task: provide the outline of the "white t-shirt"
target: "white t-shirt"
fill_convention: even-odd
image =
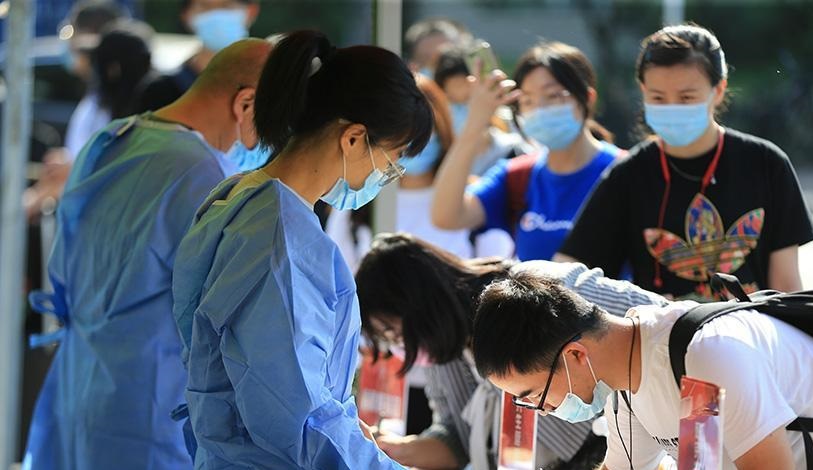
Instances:
[[[421,239],[453,253],[461,258],[471,258],[473,254],[473,248],[469,238],[469,232],[465,230],[443,230],[435,227],[431,221],[431,207],[435,192],[434,187],[429,187],[418,189],[408,189],[398,188],[397,203],[396,230],[400,232],[407,232]]]
[[[742,311],[728,314],[712,321],[698,331],[689,346],[685,359],[687,375],[713,383],[725,389],[725,399],[723,405],[723,447],[726,454],[724,468],[735,469],[733,462],[778,428],[786,426],[798,416],[813,417],[813,338],[802,332],[774,318],[751,311]],[[628,315],[636,315],[640,321],[642,369],[641,382],[637,393],[631,396],[633,412],[631,416],[623,399],[618,400],[618,422],[621,438],[618,433],[610,398],[605,409],[610,428],[606,465],[611,470],[628,469],[629,465],[621,440],[629,450],[632,440],[634,467],[638,470],[655,469],[666,453],[677,459],[679,427],[680,397],[669,360],[668,341],[673,324],[682,313],[697,304],[693,302],[677,302],[667,307],[643,306],[632,309]],[[806,468],[801,432],[787,431],[798,470]],[[630,418],[632,422],[632,439],[629,434]]]
[[[111,116],[110,111],[103,109],[99,107],[98,96],[94,93],[89,93],[81,99],[71,116],[67,128],[65,140],[65,146],[68,150],[71,161],[74,161],[84,146],[96,132],[105,127],[111,120]]]
[[[352,231],[351,210],[341,210],[332,209],[327,221],[325,232],[336,244],[346,263],[354,274],[356,272],[363,257],[369,252],[373,237],[371,229],[367,226],[360,226],[357,231],[356,235],[358,242],[354,241]]]

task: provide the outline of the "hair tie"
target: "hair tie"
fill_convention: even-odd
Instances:
[[[322,67],[322,63],[321,59],[317,56],[312,59],[310,67],[309,75],[308,76],[309,78],[316,74],[321,68]]]
[[[312,59],[310,67],[309,78],[318,73],[325,64],[331,61],[337,52],[337,47],[332,46],[320,55],[322,56],[316,56]]]

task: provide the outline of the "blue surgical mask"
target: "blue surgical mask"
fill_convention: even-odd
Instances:
[[[254,148],[250,149],[245,146],[239,138],[232,146],[226,154],[226,158],[236,164],[240,172],[251,171],[259,168],[263,166],[268,162],[271,155],[271,150],[257,143]]]
[[[450,108],[453,128],[456,135],[460,134],[465,124],[468,117],[469,112],[468,105],[463,103],[451,103]]]
[[[583,122],[577,119],[575,113],[575,105],[571,104],[541,107],[522,116],[522,129],[526,134],[551,150],[561,150],[571,145],[583,129]]]
[[[248,31],[246,26],[247,18],[247,12],[245,8],[236,8],[232,9],[217,9],[204,12],[197,15],[192,19],[192,25],[193,29],[202,42],[205,48],[214,52],[218,52],[233,43],[248,36]]]
[[[709,106],[713,97],[713,93],[705,102],[696,104],[688,104],[662,105],[645,103],[645,119],[648,126],[670,146],[679,147],[687,146],[698,140],[710,125]]]
[[[593,391],[593,399],[591,403],[587,404],[578,396],[572,393],[572,387],[566,357],[563,357],[569,387],[569,391],[560,405],[554,410],[548,413],[558,418],[573,423],[583,422],[591,419],[598,415],[604,407],[607,399],[613,390],[605,383],[597,380],[588,357],[587,360],[590,371],[596,384]]]
[[[423,66],[419,71],[420,74],[430,79],[434,78],[434,71],[427,66]]]
[[[424,149],[418,155],[406,160],[404,164],[405,170],[405,174],[410,175],[420,175],[428,173],[434,169],[437,162],[441,156],[442,148],[436,133],[433,133]]]
[[[343,166],[344,164],[343,176],[339,178],[331,189],[326,194],[321,197],[321,200],[338,210],[357,210],[374,199],[382,189],[381,183],[384,179],[385,175],[382,171],[376,168],[371,149],[368,141],[368,149],[373,167],[373,171],[369,174],[361,188],[357,190],[350,187],[349,183],[346,179],[346,159],[343,154]]]

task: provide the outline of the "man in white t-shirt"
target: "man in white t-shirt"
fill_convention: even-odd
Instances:
[[[473,331],[473,351],[479,372],[498,387],[515,396],[515,403],[574,422],[590,419],[603,409],[609,423],[608,450],[603,469],[655,470],[670,457],[677,459],[680,398],[669,361],[668,344],[671,328],[681,314],[697,304],[693,302],[677,302],[665,307],[643,306],[630,310],[625,318],[614,317],[560,285],[533,272],[521,272],[490,285],[482,295]],[[807,469],[802,432],[784,430],[797,417],[813,417],[813,337],[771,317],[752,311],[740,311],[723,316],[705,325],[692,339],[685,357],[687,375],[716,384],[725,389],[723,442],[725,467],[743,470]],[[632,413],[619,392],[623,390],[631,403]]]

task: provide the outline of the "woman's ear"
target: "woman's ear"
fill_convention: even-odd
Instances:
[[[340,140],[341,152],[352,160],[355,156],[359,154],[359,149],[364,150],[366,156],[366,138],[367,131],[365,125],[355,123],[347,126],[341,131]]]
[[[715,108],[723,103],[725,96],[727,88],[727,79],[723,79],[714,87],[714,91],[715,97],[714,95],[713,103]]]
[[[588,87],[587,92],[587,102],[588,108],[592,110],[595,108],[598,96],[596,89],[592,87]]]

